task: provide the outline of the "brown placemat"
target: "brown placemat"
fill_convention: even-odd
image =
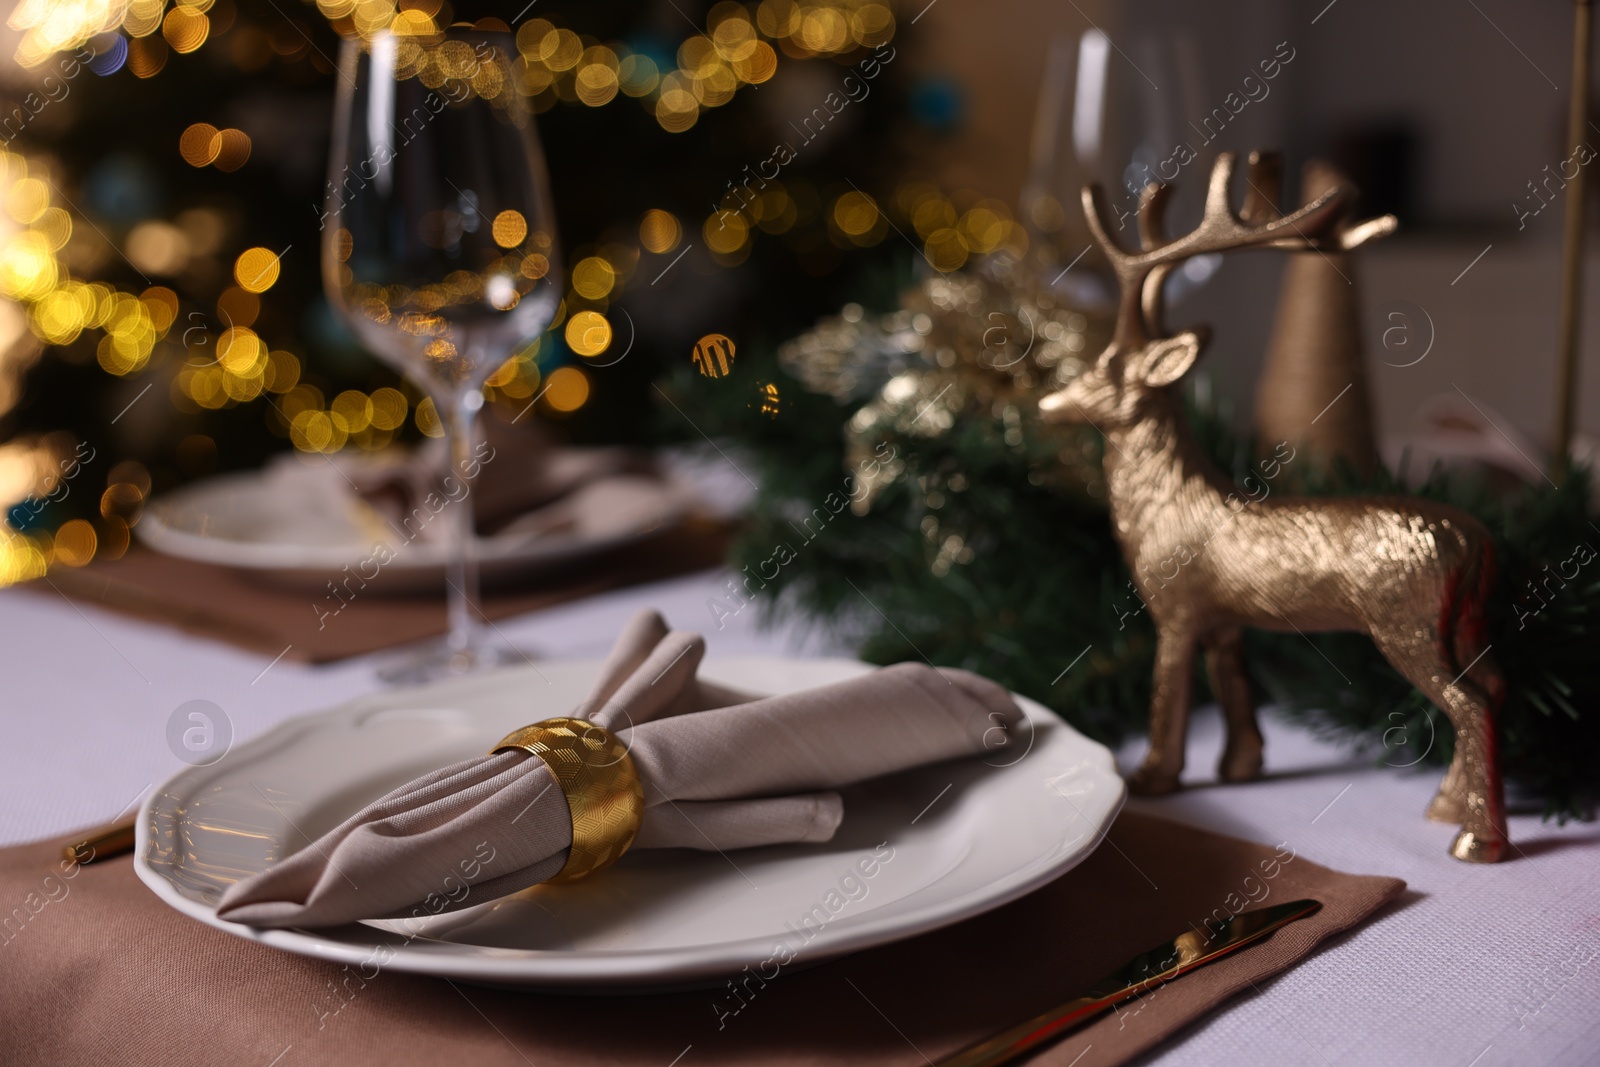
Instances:
[[[155,620],[255,651],[308,663],[329,662],[440,635],[446,626],[443,596],[357,595],[332,617],[318,616],[332,605],[313,591],[277,586],[225,567],[179,559],[136,546],[120,559],[95,562],[81,569],[59,567],[31,586],[52,597],[51,585],[64,595],[138,617]],[[652,537],[581,560],[536,572],[519,584],[486,589],[481,609],[492,621],[543,609],[619,587],[676,576],[715,566],[725,558],[733,527],[720,521],[695,517]]]
[[[1022,900],[946,929],[805,970],[781,969],[767,982],[748,978],[741,997],[725,988],[644,996],[549,996],[314,961],[245,941],[191,920],[164,905],[138,881],[127,857],[64,872],[57,840],[0,850],[0,902],[13,911],[0,922],[0,1045],[8,1063],[101,1066],[108,1064],[402,1065],[456,1063],[482,1067],[654,1067],[719,1065],[921,1065],[1071,997],[1139,952],[1231,910],[1311,896],[1324,908],[1259,943],[1191,973],[1070,1035],[1029,1062],[1058,1067],[1101,1067],[1126,1061],[1310,954],[1318,943],[1371,917],[1405,888],[1398,879],[1337,873],[1281,847],[1256,844],[1125,811],[1102,846],[1079,867]]]

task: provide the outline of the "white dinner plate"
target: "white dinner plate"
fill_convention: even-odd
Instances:
[[[448,546],[442,537],[405,539],[328,467],[279,463],[265,470],[219,475],[153,498],[134,529],[144,543],[165,554],[251,572],[284,585],[325,593],[327,582],[382,573],[372,585],[374,593],[406,594],[442,586]],[[637,540],[683,519],[692,495],[680,482],[636,476],[610,478],[577,492],[588,496],[575,502],[576,525],[559,531],[538,534],[509,532],[481,537],[477,544],[480,569],[486,583],[545,568]],[[452,518],[442,513],[430,521],[442,525]],[[387,547],[392,559],[375,550],[379,543]]]
[[[159,787],[140,809],[136,862],[138,874],[163,900],[189,916],[240,937],[317,958],[501,985],[610,992],[717,983],[744,968],[798,967],[934,929],[991,910],[1053,880],[1093,852],[1126,795],[1110,753],[1034,702],[1018,698],[1028,718],[1017,744],[984,756],[928,766],[845,789],[845,820],[832,842],[733,851],[637,850],[594,878],[564,886],[540,886],[456,912],[406,922],[373,921],[320,930],[260,930],[217,919],[213,907],[226,887],[302,848],[377,796],[433,768],[480,753],[516,726],[568,712],[586,693],[600,667],[594,661],[543,664],[371,695],[326,712],[295,718],[234,749],[212,766],[188,769]],[[872,669],[854,661],[763,657],[706,661],[702,676],[749,691],[779,693],[834,682]]]

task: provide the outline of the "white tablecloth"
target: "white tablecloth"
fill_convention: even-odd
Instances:
[[[1207,785],[1221,744],[1218,719],[1202,712],[1191,734],[1188,775],[1198,787],[1137,807],[1219,832],[1290,847],[1299,855],[1345,871],[1399,876],[1411,887],[1399,905],[1163,1048],[1151,1062],[1166,1064],[1515,1064],[1600,1062],[1600,827],[1542,823],[1536,814],[1513,816],[1510,827],[1518,850],[1512,861],[1491,867],[1466,866],[1446,857],[1452,829],[1421,817],[1438,773],[1375,768],[1373,760],[1324,744],[1279,721],[1268,721],[1267,780],[1244,786]],[[198,698],[225,710],[237,744],[287,716],[330,705],[377,688],[370,660],[314,668],[253,654],[68,602],[55,594],[13,590],[0,593],[0,710],[0,843],[17,843],[112,819],[182,766],[166,744],[167,719],[179,705]],[[760,630],[753,606],[716,629],[706,600],[720,595],[726,575],[705,574],[608,594],[500,625],[505,633],[543,658],[600,656],[623,621],[641,604],[660,608],[674,626],[706,631],[713,655],[777,652],[801,655],[840,654],[802,626]],[[1132,763],[1140,750],[1134,745],[1120,756]]]

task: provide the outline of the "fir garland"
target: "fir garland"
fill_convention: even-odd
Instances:
[[[977,413],[936,438],[889,435],[884,443],[905,469],[860,516],[828,502],[852,492],[843,431],[853,409],[803,389],[768,353],[742,353],[740,373],[776,384],[783,403],[777,418],[717,400],[720,384],[683,375],[673,383],[676,400],[704,418],[703,429],[739,438],[751,450],[759,487],[752,517],[732,549],[732,563],[768,613],[803,613],[852,643],[869,663],[916,659],[977,671],[1043,703],[1089,736],[1112,745],[1146,729],[1155,636],[1111,532],[1095,463],[1063,482],[1061,430],[1026,414],[1019,430]],[[1600,535],[1583,471],[1558,488],[1542,483],[1509,493],[1492,491],[1473,480],[1436,475],[1415,493],[1453,503],[1480,518],[1495,536],[1500,571],[1491,622],[1492,648],[1506,675],[1509,695],[1498,719],[1502,765],[1508,781],[1560,819],[1584,813],[1600,785],[1600,670],[1595,661],[1593,620],[1600,607]],[[1358,633],[1290,634],[1247,631],[1248,664],[1263,694],[1320,735],[1366,742],[1381,763],[1399,767],[1448,762],[1455,735],[1444,717]],[[1241,481],[1249,469],[1252,443],[1231,431],[1227,412],[1191,402],[1194,427],[1222,468]],[[1388,473],[1364,482],[1346,470],[1298,488],[1316,495],[1400,490]],[[1200,671],[1197,699],[1210,699]]]

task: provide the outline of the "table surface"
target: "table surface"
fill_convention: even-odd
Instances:
[[[1211,830],[1289,847],[1298,855],[1344,871],[1400,876],[1410,887],[1397,906],[1167,1045],[1147,1062],[1164,1064],[1469,1064],[1594,1063],[1600,1040],[1600,826],[1543,823],[1537,813],[1512,816],[1513,860],[1489,868],[1460,864],[1445,854],[1454,829],[1422,818],[1439,772],[1382,766],[1377,757],[1319,741],[1292,725],[1267,716],[1267,778],[1248,785],[1213,784],[1222,731],[1216,714],[1201,711],[1191,732],[1186,779],[1193,787],[1169,798],[1130,801],[1141,809]],[[0,844],[17,843],[112,820],[182,766],[166,742],[169,717],[184,703],[202,698],[224,709],[237,744],[288,716],[332,705],[378,688],[372,657],[318,668],[277,660],[70,602],[46,589],[0,592],[5,735],[0,747]],[[716,624],[707,603],[722,594],[727,574],[712,572],[606,594],[501,624],[502,632],[541,659],[600,657],[623,622],[640,606],[657,607],[673,626],[706,632],[711,657],[772,652],[804,656],[847,654],[809,625],[792,623],[763,628],[754,605]],[[1118,754],[1125,767],[1138,759],[1137,743]]]

